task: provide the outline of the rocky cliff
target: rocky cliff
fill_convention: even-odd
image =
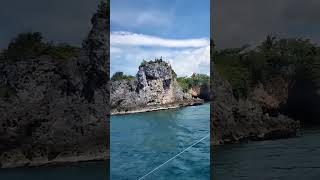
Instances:
[[[250,140],[259,140],[281,138],[290,137],[296,135],[300,126],[299,121],[293,120],[286,116],[282,115],[280,111],[278,110],[281,105],[287,101],[290,84],[282,79],[275,78],[267,82],[269,83],[261,84],[253,88],[248,97],[244,98],[236,99],[232,90],[232,88],[229,82],[220,77],[217,72],[214,71],[214,63],[210,63],[212,64],[211,68],[213,69],[211,76],[211,90],[212,100],[211,111],[212,115],[211,126],[211,144],[217,144],[232,143]],[[214,57],[212,53],[210,57]]]
[[[211,78],[212,101],[211,108],[212,115],[211,126],[211,143],[215,145],[218,144],[233,143],[251,140],[261,140],[282,138],[291,137],[296,135],[300,126],[300,122],[291,119],[279,113],[271,115],[263,111],[262,107],[277,106],[279,100],[268,96],[272,101],[272,103],[261,103],[267,101],[256,101],[250,98],[237,100],[233,94],[231,85],[220,77],[216,72],[212,72]]]
[[[10,167],[25,166],[94,160],[105,160],[109,158],[109,140],[108,136],[109,130],[108,115],[109,91],[108,86],[109,34],[109,8],[106,3],[102,3],[98,12],[92,17],[92,28],[78,57],[66,60],[55,59],[46,55],[32,59],[22,59],[16,62],[6,58],[0,62],[0,86],[1,91],[0,102],[0,164],[1,168]]]
[[[156,61],[152,61],[143,63],[139,66],[139,70],[137,74],[135,79],[131,80],[127,80],[113,81],[111,85],[111,114],[123,114],[128,113],[149,111],[172,108],[203,103],[203,100],[196,98],[192,98],[190,94],[184,93],[183,92],[177,82],[175,77],[174,72],[171,67],[167,62],[161,60]]]
[[[188,92],[192,97],[194,97],[202,99],[206,101],[209,101],[210,99],[210,92],[209,87],[210,89],[209,85],[203,85],[199,86],[194,86],[189,89]]]

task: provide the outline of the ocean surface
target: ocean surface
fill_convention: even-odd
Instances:
[[[4,169],[0,169],[0,180],[107,180],[109,176],[108,167],[108,162],[86,162],[84,163],[78,163],[71,165],[52,166],[34,167],[22,168]]]
[[[184,107],[176,109],[132,114],[126,115],[111,116],[110,137],[111,142],[110,147],[110,155],[111,159],[110,166],[110,180],[137,180],[142,177],[146,180],[201,180],[210,180],[210,154],[209,137],[205,139],[198,144],[184,152],[179,156],[159,167],[159,166],[191,145],[204,137],[209,135],[210,129],[210,104],[206,103],[205,105]],[[147,174],[158,166],[159,168],[149,174]]]
[[[215,146],[210,149],[213,151],[212,161],[214,166],[212,168],[214,174],[213,179],[222,180],[316,180],[320,179],[320,128],[314,129],[305,129],[301,131],[301,136],[295,138],[283,139],[268,141],[253,142],[242,144],[233,145]]]

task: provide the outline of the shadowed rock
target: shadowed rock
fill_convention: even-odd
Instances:
[[[273,117],[262,111],[261,105],[249,99],[241,100],[237,100],[234,98],[231,85],[220,77],[217,73],[213,73],[211,81],[212,83],[212,93],[213,99],[211,107],[212,116],[211,123],[211,143],[215,145],[217,144],[234,143],[250,140],[261,140],[283,138],[296,136],[300,125],[299,121],[295,121],[283,115],[279,114]]]
[[[78,57],[65,60],[56,59],[46,56],[33,59],[23,59],[19,61],[12,61],[8,59],[2,60],[0,64],[0,85],[9,92],[6,96],[0,96],[0,166],[2,167],[32,166],[46,164],[109,159],[109,140],[108,136],[109,126],[108,120],[109,114],[108,64],[109,56],[109,8],[106,3],[101,3],[99,11],[92,17],[92,29]]]

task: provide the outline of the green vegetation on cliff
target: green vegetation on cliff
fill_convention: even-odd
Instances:
[[[69,59],[78,56],[80,49],[66,44],[55,44],[51,42],[45,42],[41,33],[39,32],[30,32],[26,33],[22,33],[17,35],[18,36],[11,41],[8,46],[1,54],[1,59],[7,59],[16,61],[26,59],[31,59],[46,55],[56,59]]]
[[[112,81],[127,80],[134,80],[135,78],[135,77],[130,75],[126,75],[122,72],[117,72],[113,74],[111,78]]]
[[[159,58],[155,58],[155,60],[151,60],[149,61],[143,60],[140,65],[140,66],[144,66],[148,64],[159,63],[166,62],[162,60],[162,57]]]
[[[155,58],[155,60],[148,61],[144,60],[141,63],[139,67],[143,67],[149,65],[155,64],[155,63],[159,64],[163,63],[167,66],[171,68],[171,71],[173,78],[176,78],[177,82],[184,92],[186,92],[193,87],[206,87],[206,89],[209,89],[210,76],[209,76],[205,74],[193,74],[192,76],[188,77],[178,77],[174,70],[171,67],[168,63],[162,60],[162,57],[158,58]],[[111,79],[112,81],[127,80],[133,80],[137,78],[135,76],[127,75],[122,72],[116,72],[112,75]]]
[[[193,74],[192,76],[188,77],[178,77],[177,79],[178,83],[184,92],[186,92],[191,88],[197,86],[202,87],[200,86],[205,86],[209,87],[209,85],[210,77],[208,75],[204,74]]]
[[[317,88],[320,88],[320,47],[306,39],[292,38],[288,39],[282,38],[277,38],[273,36],[268,36],[261,44],[254,48],[250,48],[247,45],[240,48],[227,49],[221,50],[215,50],[213,54],[214,68],[219,74],[230,82],[233,88],[234,94],[237,97],[246,97],[251,87],[252,87],[259,83],[267,83],[272,77],[281,77],[285,79],[289,79],[301,77],[308,79],[314,83]]]
[[[2,84],[0,84],[0,98],[8,98],[15,93],[13,91],[9,86]]]
[[[104,18],[109,19],[108,16],[110,13],[110,4],[104,1],[101,1],[98,7],[98,11],[97,14],[100,18]]]

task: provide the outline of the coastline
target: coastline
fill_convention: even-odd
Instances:
[[[54,159],[54,160],[49,161],[45,159],[40,159],[32,161],[28,160],[21,160],[20,162],[16,162],[12,163],[2,164],[2,166],[0,169],[5,169],[24,168],[33,168],[51,166],[67,166],[72,165],[76,166],[80,163],[100,162],[106,162],[110,160],[109,153],[104,153],[99,155],[93,156],[88,155],[76,156],[68,156]]]
[[[23,159],[19,161],[12,162],[3,162],[0,169],[4,169],[25,168],[33,168],[51,166],[66,166],[73,165],[77,166],[79,163],[102,162],[109,161],[110,157],[108,152],[104,153],[98,154],[86,154],[78,156],[74,155],[67,155],[59,157],[49,161],[46,157],[34,159],[31,161],[27,159]],[[156,105],[140,108],[135,108],[131,110],[127,111],[123,111],[111,112],[111,115],[123,115],[128,114],[148,112],[164,110],[180,108],[180,107],[193,106],[201,105],[205,103],[205,101],[201,99],[194,99],[192,100],[175,102],[166,104]]]
[[[166,179],[178,179],[174,177],[176,173],[182,173],[179,179],[204,179],[208,179],[210,163],[209,138],[208,138],[210,119],[210,101],[201,105],[189,106],[169,110],[135,114],[112,116],[110,121],[112,129],[110,137],[111,137],[110,157],[111,161],[110,172],[110,179],[130,179],[130,177],[138,178],[147,173],[146,169],[159,166],[161,163],[166,161],[173,156],[172,153],[177,154],[183,149],[188,148],[191,144],[203,138],[203,141],[181,154],[176,162],[172,161],[146,179],[156,179],[163,176]],[[181,172],[179,167],[177,167],[172,163],[184,164],[184,170]],[[179,148],[175,145],[179,142]],[[200,173],[199,169],[204,169]],[[123,174],[124,170],[127,173]],[[193,158],[189,158],[191,155]],[[196,166],[199,168],[194,168]]]
[[[133,108],[129,110],[125,111],[123,111],[111,110],[110,114],[113,115],[123,115],[137,113],[149,112],[156,111],[172,109],[174,109],[187,106],[193,106],[200,105],[205,103],[205,101],[201,99],[195,99],[187,101],[182,101],[165,104],[156,105],[152,105],[140,108]]]

